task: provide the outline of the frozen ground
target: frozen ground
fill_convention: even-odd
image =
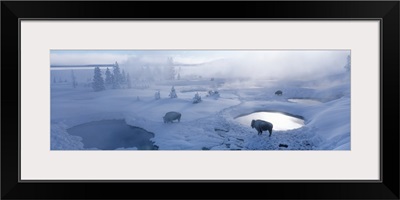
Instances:
[[[310,82],[295,81],[287,82],[281,82],[261,80],[255,81],[238,81],[220,80],[210,81],[210,79],[194,80],[179,80],[148,83],[149,88],[141,89],[109,89],[99,92],[94,92],[91,87],[85,87],[81,84],[75,89],[68,83],[56,83],[51,85],[51,150],[86,149],[97,149],[84,147],[82,138],[68,134],[67,129],[79,125],[95,121],[118,119],[123,119],[129,125],[142,128],[154,134],[153,142],[162,150],[350,150],[350,83],[348,74],[344,73],[334,76],[326,77]],[[274,130],[271,137],[265,132],[261,135],[257,135],[257,131],[248,126],[241,124],[235,118],[242,115],[258,111],[275,111],[303,117],[305,125],[301,128],[283,131]],[[181,121],[165,124],[162,118],[167,111],[177,111],[183,114]],[[219,98],[206,97],[207,90],[218,89],[220,94]],[[168,97],[171,86],[175,86],[178,98],[172,99]],[[193,104],[192,99],[197,91],[203,99],[200,103]],[[312,104],[302,101],[293,102],[288,99],[303,99],[314,100]],[[161,99],[155,101],[154,94],[159,90],[161,94]],[[135,147],[121,147],[116,150],[135,150]],[[277,97],[274,93],[278,89],[283,91],[283,95]],[[279,144],[285,144],[289,147],[279,147]]]

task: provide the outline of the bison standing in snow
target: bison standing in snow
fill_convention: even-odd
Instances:
[[[170,123],[168,122],[172,123],[174,120],[178,120],[179,123],[181,118],[181,113],[177,112],[170,111],[172,112],[167,112],[163,118],[165,124],[166,123]]]
[[[279,90],[275,92],[275,95],[281,96],[283,93],[281,90]]]
[[[271,136],[272,132],[273,124],[269,122],[261,120],[252,120],[251,125],[251,127],[256,129],[258,131],[258,135],[261,135],[262,133],[262,131],[266,131],[268,130],[270,134],[268,135]]]

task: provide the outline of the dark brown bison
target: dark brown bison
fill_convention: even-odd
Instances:
[[[273,124],[269,122],[261,120],[252,120],[251,125],[251,127],[256,129],[258,131],[258,135],[261,135],[262,133],[262,131],[266,131],[268,130],[270,134],[268,135],[271,136],[273,127]]]
[[[172,111],[171,112],[167,112],[163,118],[165,124],[166,123],[171,123],[175,120],[178,120],[179,123],[181,118],[181,113]]]
[[[275,95],[281,96],[283,93],[281,90],[279,90],[275,92]]]

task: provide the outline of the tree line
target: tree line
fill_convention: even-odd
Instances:
[[[127,85],[128,88],[131,88],[131,79],[129,73],[125,73],[123,69],[121,73],[121,71],[117,62],[116,62],[111,73],[111,70],[107,67],[105,74],[105,78],[103,78],[101,71],[99,67],[95,67],[94,71],[94,75],[92,85],[93,90],[96,91],[101,91],[106,89],[106,85],[111,86],[112,89],[118,89],[122,87],[122,85]]]

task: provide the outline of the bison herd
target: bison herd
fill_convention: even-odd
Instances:
[[[251,125],[251,127],[256,129],[258,133],[258,135],[261,135],[263,131],[269,131],[269,136],[271,136],[273,127],[273,124],[269,122],[261,120],[252,120]],[[172,111],[168,112],[163,116],[163,118],[164,123],[173,123],[174,120],[180,121],[182,114],[178,112]]]
[[[263,131],[268,131],[270,137],[272,134],[273,124],[267,121],[256,119],[258,120],[252,120],[251,123],[251,127],[256,129],[258,133],[258,135],[261,135]],[[177,120],[179,123],[182,115],[181,114],[181,113],[173,111],[169,111],[171,112],[167,112],[163,118],[164,123],[173,123],[174,120]],[[280,96],[284,93],[280,90],[275,91],[275,95]]]

